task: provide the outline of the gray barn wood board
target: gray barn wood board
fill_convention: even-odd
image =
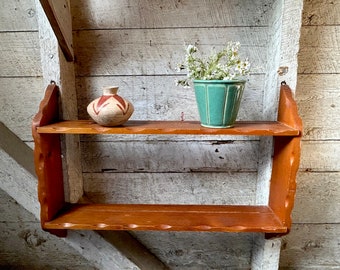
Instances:
[[[139,268],[99,235],[90,231],[76,232],[71,232],[67,238],[59,239],[41,230],[39,223],[39,232],[37,223],[40,215],[40,210],[37,191],[37,179],[22,167],[10,156],[0,148],[0,190],[2,190],[10,196],[17,202],[11,210],[15,211],[16,207],[20,206],[32,214],[21,210],[20,218],[25,219],[12,227],[19,239],[14,239],[19,242],[25,240],[28,245],[31,245],[30,252],[41,258],[49,252],[56,254],[57,249],[70,249],[70,247],[75,250],[67,254],[73,257],[73,254],[81,255],[98,269],[128,269],[135,270]],[[13,256],[5,257],[0,256],[0,267],[2,262],[11,266],[17,266],[25,262],[17,259],[18,251]],[[11,240],[10,250],[14,241],[10,238],[6,239],[6,244],[3,251],[0,250],[0,254],[8,255],[9,249],[5,250]],[[55,266],[60,265],[60,261],[51,256],[48,262]],[[2,216],[5,225],[7,222],[7,215]],[[6,205],[1,205],[0,212],[9,210],[2,208]],[[26,265],[30,265],[30,260],[27,256],[26,261]],[[20,145],[20,148],[27,148],[27,145]],[[9,223],[14,217],[9,215]],[[35,266],[39,268],[38,261]],[[2,200],[1,191],[0,193],[0,200]],[[147,251],[143,256],[148,256]],[[29,214],[30,218],[24,218]],[[23,255],[27,254],[23,251]],[[38,247],[34,252],[35,247]],[[43,243],[48,241],[45,245]]]
[[[280,255],[281,242],[281,238],[274,238],[270,240],[267,240],[257,233],[253,238],[254,240],[254,244],[252,252],[252,262],[251,269],[256,269],[267,270],[278,269],[279,267],[278,263]]]
[[[38,27],[35,2],[33,0],[21,1],[10,1],[6,0],[0,2],[0,32],[5,32],[12,31],[10,32],[27,31],[37,31]]]
[[[340,186],[339,184],[340,174],[338,170],[331,172],[299,172],[297,182],[298,187],[296,197],[295,207],[293,213],[293,219],[294,223],[303,224],[313,223],[316,224],[322,223],[327,224],[340,224]],[[314,207],[316,203],[319,207]],[[339,236],[337,240],[340,240]]]
[[[313,224],[303,223],[294,225],[290,234],[284,237],[282,246],[280,264],[280,269],[297,269],[308,270],[306,269],[319,270],[340,269],[340,260],[339,237],[340,226],[339,223],[325,224]]]
[[[1,114],[0,121],[4,123],[9,128],[19,136],[21,140],[28,142],[32,141],[31,128],[31,122],[33,117],[36,113],[36,109],[43,95],[44,89],[43,82],[41,77],[26,77],[14,78],[8,77],[6,78],[0,77],[0,108]]]
[[[272,5],[272,10],[269,17],[269,23],[271,26],[266,29],[267,37],[266,56],[265,63],[265,78],[263,82],[263,114],[266,119],[271,120],[275,120],[277,110],[277,106],[278,92],[274,90],[276,90],[278,82],[278,72],[281,55],[281,45],[283,41],[282,25],[283,23],[283,5],[282,1],[274,1]],[[294,90],[294,86],[292,86],[293,92]]]
[[[122,75],[161,75],[176,74],[178,77],[178,66],[184,59],[186,45],[196,43],[208,54],[214,46],[218,50],[228,41],[239,40],[244,47],[241,51],[244,56],[247,55],[257,68],[255,73],[263,73],[266,60],[266,28],[233,27],[229,28],[201,28],[157,29],[134,29],[100,30],[76,31],[74,34],[74,49],[77,57],[76,64],[76,72],[77,76]]]
[[[62,102],[61,111],[61,116],[65,119],[73,119],[77,117],[77,110],[75,92],[75,78],[74,74],[73,63],[67,63],[57,43],[56,39],[38,2],[36,0],[37,11],[39,15],[39,25],[40,47],[42,64],[43,78],[47,85],[52,78],[60,87],[61,93],[61,99],[68,102]],[[104,240],[102,236],[94,232],[83,232],[80,236],[78,232],[70,232],[66,239],[68,244],[80,253],[84,257],[92,261],[100,269],[139,269],[139,265],[143,265],[144,268],[154,268],[161,264],[139,243],[138,248],[129,253],[129,259],[125,254],[121,254],[111,243]],[[83,192],[83,185],[81,171],[81,165],[79,161],[80,156],[79,151],[79,136],[65,136],[62,144],[65,169],[64,177],[65,185],[65,197],[71,202],[77,201]],[[134,243],[135,241],[129,234],[125,234],[124,239]],[[98,247],[102,256],[96,256]],[[121,236],[123,233],[115,233]],[[87,242],[89,238],[92,242]],[[116,236],[112,232],[111,235]],[[86,245],[86,249],[82,248]]]
[[[304,10],[302,18],[303,18],[303,26],[312,25],[318,26],[322,28],[329,25],[340,25],[339,9],[340,10],[340,1],[324,0],[314,0],[312,1],[308,1],[304,6]]]
[[[13,269],[13,265],[18,269],[28,270],[31,269],[65,269],[66,265],[68,269],[83,270],[96,270],[97,268],[94,264],[89,261],[84,259],[78,252],[64,243],[63,239],[59,239],[41,230],[40,223],[35,217],[23,208],[17,202],[0,188],[0,201],[1,205],[0,210],[0,259],[0,269]]]
[[[247,141],[232,141],[217,145],[213,142],[195,140],[190,142],[169,142],[165,141],[161,142],[155,141],[142,142],[138,141],[114,142],[82,142],[82,150],[83,172],[102,172],[106,171],[127,172],[180,172],[235,171],[257,171],[258,147],[257,142]]]
[[[255,204],[254,195],[256,188],[254,179],[256,179],[256,173],[184,173],[174,173],[170,174],[164,173],[88,173],[84,174],[84,190],[87,197],[92,201],[99,203],[146,203],[169,204],[231,204],[244,205]],[[140,193],[140,189],[143,189],[143,193]]]
[[[264,81],[263,106],[263,119],[272,120],[276,120],[278,107],[277,105],[278,93],[276,90],[279,81],[287,81],[293,92],[295,92],[297,77],[297,54],[299,49],[300,27],[303,1],[274,1],[272,4],[272,12],[269,17],[269,25],[271,26],[268,30],[268,40],[266,73]],[[271,156],[272,142],[272,138],[260,138],[260,152],[263,154],[259,156],[259,170],[257,185],[257,203],[268,204],[272,161]],[[258,268],[262,267],[268,267],[260,260],[255,260]],[[280,68],[287,69],[287,73],[279,74]],[[271,256],[269,248],[269,254],[264,253],[258,258]],[[279,244],[273,244],[274,249]],[[264,246],[269,245],[269,243],[263,243]],[[267,264],[270,269],[271,264]]]
[[[62,51],[65,58],[68,62],[74,62],[74,55],[72,41],[73,41],[72,32],[72,18],[70,10],[70,0],[61,0],[57,1],[47,0],[39,0],[40,3],[48,19],[49,23],[53,30],[53,32],[58,41],[58,45]]]
[[[302,155],[301,159],[300,168],[301,171],[324,172],[340,172],[340,164],[339,160],[340,150],[340,140],[332,141],[326,141],[318,140],[316,141],[302,141],[303,152],[304,151],[309,154]]]
[[[175,80],[179,76],[100,76],[98,77],[78,77],[76,81],[77,89],[79,118],[84,119],[89,119],[86,108],[90,101],[101,95],[103,86],[108,85],[116,85],[121,86],[117,92],[132,102],[135,108],[135,111],[131,118],[137,120],[149,119],[156,120],[181,120],[182,116],[186,120],[198,120],[198,113],[194,94],[191,89],[184,89],[175,85]],[[242,100],[238,117],[239,120],[262,120],[262,95],[261,86],[257,82],[263,80],[264,75],[251,75],[244,91],[244,95]]]
[[[1,180],[0,184],[1,184],[0,188],[6,192],[10,196],[15,199],[18,203],[37,218],[40,216],[40,210],[37,195],[37,183],[36,178],[27,171],[22,167],[10,156],[1,148],[0,151]],[[25,179],[25,183],[22,183],[21,179]]]
[[[25,77],[40,76],[41,74],[40,57],[38,32],[0,32],[0,45],[1,49],[0,54],[0,77]]]
[[[286,237],[281,254],[280,264],[282,269],[337,269],[338,232],[340,231],[337,212],[323,210],[338,207],[339,188],[338,181],[338,150],[337,144],[339,140],[338,117],[338,72],[339,68],[337,51],[339,40],[338,32],[339,22],[339,1],[305,1],[299,59],[299,74],[296,95],[300,112],[304,122],[304,134],[302,168],[298,178],[298,189],[293,218],[294,223],[292,232]],[[29,2],[5,1],[6,5],[1,9],[0,37],[2,46],[1,59],[7,58],[6,69],[0,69],[1,113],[1,121],[5,122],[18,136],[30,144],[29,115],[33,115],[43,94],[44,86],[41,77],[39,46],[36,17],[26,17],[30,7]],[[169,11],[175,11],[175,1],[169,1],[161,9],[157,0],[152,3],[156,5],[140,11],[149,14],[152,7],[157,9],[151,16],[145,17],[148,21],[140,21],[141,16],[129,16],[131,20],[122,20],[116,16],[110,17],[106,11],[109,1],[103,1],[102,6],[93,0],[92,6],[98,4],[95,8],[98,12],[88,12],[88,8],[83,9],[83,3],[73,1],[72,11],[89,13],[85,15],[76,15],[79,19],[74,26],[75,30],[98,29],[118,30],[124,28],[135,28],[137,18],[138,28],[155,28],[154,20],[161,27],[181,27],[182,22],[186,21],[184,25],[191,28],[195,21],[184,16],[187,7],[184,0],[180,5],[182,20],[173,20]],[[271,5],[266,10],[264,5],[273,2],[245,1],[246,6],[256,14],[252,16],[241,16],[234,18],[222,9],[218,8],[221,16],[205,16],[210,13],[206,5],[201,5],[203,12],[202,23],[209,27],[229,25],[251,27],[254,20],[259,19],[258,26],[269,27]],[[127,92],[143,87],[144,76],[137,75],[130,80],[121,76],[113,75],[94,77],[90,75],[86,77],[78,77],[79,87],[77,85],[79,107],[85,118],[84,107],[85,101],[100,92],[100,85],[109,83],[126,85]],[[161,117],[163,112],[166,117],[177,118],[180,110],[173,114],[170,113],[172,107],[151,107],[146,110],[148,117]],[[174,265],[184,251],[183,261],[189,257],[189,249],[176,250],[175,246],[170,246],[167,252],[163,251],[164,257],[168,256]],[[254,87],[249,95],[250,100],[255,93],[261,95],[245,104],[257,102],[257,106],[262,106],[263,91],[258,92]],[[152,83],[146,87],[148,93],[162,84],[162,79],[155,76]],[[143,1],[137,1],[129,9],[128,14],[134,14],[143,5]],[[24,93],[26,94],[27,105],[24,109],[14,96],[20,97]],[[153,102],[163,105],[163,96],[158,96]],[[252,108],[245,108],[242,117],[246,118]],[[96,138],[85,139],[87,140],[114,140],[111,138]],[[187,92],[186,99],[193,104],[193,97]],[[165,80],[171,81],[179,74],[174,73]],[[115,12],[125,5],[127,1],[121,1]],[[160,14],[168,16],[163,25]],[[248,253],[244,258],[246,265],[250,258]],[[6,108],[11,104],[15,107],[9,112]],[[16,45],[12,48],[8,40],[13,40]],[[78,93],[88,88],[91,93]],[[145,233],[144,242],[152,235]],[[238,238],[243,243],[250,243],[242,238]],[[222,2],[214,1],[219,8]],[[20,15],[19,20],[9,20]],[[230,5],[239,1],[227,1]],[[194,112],[190,110],[190,116],[194,118]],[[83,20],[90,15],[91,21]],[[201,258],[198,251],[195,258]],[[168,140],[162,137],[156,140]],[[161,241],[166,242],[164,235]],[[27,45],[27,55],[24,49]],[[316,158],[320,153],[322,158]],[[11,12],[6,11],[9,6]],[[261,77],[260,82],[266,80]],[[21,179],[28,179],[25,175]],[[243,173],[237,173],[240,177]],[[120,20],[121,25],[116,21]]]
[[[340,97],[339,78],[339,74],[300,74],[298,82],[298,88],[302,91],[297,91],[296,96],[301,117],[304,119],[304,133],[303,140],[337,140],[340,136],[339,121],[340,123],[340,106],[337,104]]]
[[[339,38],[340,25],[335,25],[333,26],[327,26],[323,27],[315,26],[307,26],[302,28],[301,35],[301,42],[304,42],[306,44],[301,49],[299,53],[299,65],[298,72],[303,74],[324,73],[339,73],[340,68],[338,63],[340,62],[339,45],[337,41]]]
[[[253,245],[253,233],[217,233],[195,232],[155,232],[134,232],[133,235],[147,246],[150,247],[151,252],[164,261],[171,269],[178,270],[194,270],[221,269],[244,270],[249,269],[249,262],[251,258]]]
[[[298,187],[293,215],[293,222],[292,231],[284,239],[281,252],[280,269],[313,269],[317,270],[340,269],[339,254],[340,231],[339,224],[339,199],[340,195],[339,174],[339,162],[340,150],[338,146],[339,140],[339,117],[337,112],[339,108],[339,64],[337,52],[339,41],[338,29],[340,20],[339,11],[340,1],[305,1],[301,34],[299,60],[299,72],[296,96],[301,116],[304,122],[304,133],[302,149],[302,159],[300,171],[297,180]]]
[[[166,2],[158,0],[154,1],[140,0],[131,2],[127,2],[123,0],[116,1],[114,6],[110,0],[99,1],[92,0],[87,2],[76,0],[71,3],[73,18],[73,30],[92,29],[140,28],[170,28],[193,27],[197,28],[208,27],[241,26],[268,26],[268,15],[271,11],[273,1],[269,0],[252,1],[250,0],[242,1],[241,5],[239,1],[232,0],[186,1],[179,1],[171,0]],[[94,12],[89,11],[94,10]]]
[[[56,37],[39,1],[36,0],[36,5],[38,17],[39,31],[39,38],[41,61],[42,72],[44,84],[46,86],[53,80],[60,88],[60,99],[62,100],[60,108],[60,117],[66,120],[77,119],[77,102],[75,86],[74,66],[73,62],[67,62],[60,48]],[[83,196],[83,188],[80,155],[79,136],[65,136],[62,138],[64,181],[65,199],[69,202],[76,202]],[[73,29],[65,29],[65,31],[71,32]],[[73,36],[69,32],[68,36]]]
[[[14,29],[10,27],[0,32],[2,45],[1,50],[1,62],[4,67],[0,76],[1,88],[1,120],[19,135],[21,139],[31,146],[31,119],[36,112],[40,101],[44,94],[44,86],[42,80],[42,71],[40,59],[39,37],[36,30],[37,26],[36,21],[37,12],[35,1],[27,1],[22,5],[13,1],[8,1],[5,9],[1,9],[1,14],[8,13],[0,18],[16,23]],[[137,269],[136,265],[123,256],[100,236],[91,232],[84,232],[80,235],[77,231],[73,233],[65,240],[56,238],[42,231],[37,219],[32,222],[22,210],[16,223],[11,220],[7,222],[7,215],[2,215],[6,218],[1,224],[5,224],[5,229],[1,231],[3,237],[0,242],[5,244],[0,246],[5,247],[1,250],[0,265],[4,267],[19,267],[23,269],[53,268],[94,269]],[[17,212],[15,206],[21,205],[33,213],[35,217],[39,218],[39,205],[37,197],[37,181],[6,154],[1,151],[1,188],[18,202],[12,203],[8,210]],[[22,25],[10,16],[26,16],[25,12],[29,12],[35,25],[29,25],[30,21],[23,21]],[[58,52],[51,50],[47,56],[51,59],[57,56]],[[86,245],[86,251],[81,250]],[[22,10],[29,6],[29,10]],[[1,212],[6,208],[1,207]],[[49,260],[44,260],[44,256]],[[1,204],[6,207],[9,205]]]
[[[76,73],[79,81],[85,78],[89,81],[105,76],[105,80],[114,79],[118,76],[127,75],[141,76],[152,75],[152,79],[162,81],[164,76],[170,74],[176,77],[176,66],[180,60],[179,52],[189,40],[210,46],[218,46],[226,40],[226,36],[230,39],[239,39],[246,47],[246,51],[255,58],[255,64],[260,67],[256,72],[261,73],[272,73],[268,78],[273,82],[266,87],[262,87],[261,92],[267,91],[265,100],[270,102],[268,114],[271,119],[275,118],[273,105],[277,102],[277,69],[279,65],[280,55],[285,55],[285,48],[280,48],[280,41],[286,30],[280,28],[283,18],[277,15],[286,11],[289,4],[285,6],[276,2],[271,8],[277,9],[272,14],[278,28],[273,30],[274,33],[279,32],[280,36],[272,38],[272,47],[267,47],[268,39],[267,33],[269,27],[244,26],[241,22],[237,27],[215,28],[195,27],[188,29],[184,27],[173,28],[169,29],[163,26],[142,29],[138,20],[134,26],[118,22],[113,26],[105,27],[105,20],[109,21],[106,25],[112,25],[112,18],[102,14],[98,17],[90,15],[89,20],[80,19],[89,15],[84,13],[79,13],[74,18],[74,25],[78,25],[76,20],[93,22],[94,27],[87,25],[75,29],[74,36],[75,51],[77,56]],[[84,168],[90,168],[98,158],[99,151],[92,159],[89,149],[99,149],[105,160],[100,162],[106,168],[100,167],[98,171],[105,170],[110,171],[116,164],[112,162],[111,158],[105,163],[110,151],[122,158],[122,164],[127,164],[134,168],[134,162],[125,158],[132,155],[125,152],[137,150],[133,155],[137,157],[137,168],[145,168],[145,163],[149,163],[153,166],[152,160],[146,156],[138,157],[145,145],[150,146],[150,143],[137,142],[129,146],[121,147],[116,142],[116,148],[110,150],[110,145],[95,138],[95,143],[83,142],[85,152],[84,157],[89,158],[90,162],[84,161]],[[178,143],[173,143],[170,138],[166,152],[171,157],[175,156],[178,160]],[[157,167],[162,166],[171,170],[180,170],[170,161],[155,163]],[[253,265],[259,269],[264,265],[260,261],[265,258],[268,251],[263,251],[262,255],[254,258],[260,260]],[[267,54],[277,56],[272,66],[266,66]],[[86,87],[77,84],[80,100],[86,93]],[[124,21],[129,17],[134,17],[134,9],[127,9],[131,13],[117,18]],[[163,160],[162,152],[149,150],[150,156],[159,155],[162,162]],[[157,17],[161,10],[153,10],[152,16]],[[157,90],[151,90],[150,96],[157,96]],[[131,83],[131,92],[136,91],[136,85]],[[264,170],[268,163],[264,160],[261,165]],[[166,86],[163,91],[168,91],[174,86]],[[101,27],[97,29],[98,23],[92,21],[99,19]],[[156,102],[151,97],[146,104]],[[257,186],[257,190],[261,190],[263,183]],[[294,78],[294,65],[292,71],[291,78]],[[276,53],[271,50],[279,46]],[[259,246],[266,243],[259,240]],[[264,143],[260,147],[266,147],[268,143]],[[244,163],[238,170],[243,170]],[[260,113],[264,104],[259,103],[261,108]],[[147,117],[154,116],[148,112]],[[231,165],[229,159],[225,164]],[[198,32],[202,34],[198,40]],[[291,43],[296,45],[297,39]],[[256,83],[263,84],[264,80]],[[217,7],[210,6],[211,10]],[[296,13],[300,12],[297,6]],[[296,48],[291,54],[296,53]],[[163,104],[162,99],[157,99]],[[193,22],[197,19],[192,17]],[[131,97],[137,96],[133,93]],[[171,25],[166,20],[166,24]],[[245,114],[245,119],[249,115]]]
[[[317,49],[310,47],[306,47],[301,49],[300,53],[305,55],[306,57],[301,59],[299,67],[299,72],[304,74],[319,73],[333,73],[337,74],[340,73],[340,69],[337,63],[339,63],[340,61],[339,46],[333,47],[321,47]]]

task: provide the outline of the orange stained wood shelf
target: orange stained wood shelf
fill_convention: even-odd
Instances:
[[[135,204],[131,205],[127,204],[71,204],[54,219],[44,224],[46,229],[77,229],[100,230],[154,230],[177,231],[208,231],[231,232],[260,232],[283,233],[287,232],[287,226],[283,225],[270,208],[266,206],[232,206],[210,205],[167,205]]]
[[[263,122],[236,122],[234,128],[216,129],[202,127],[198,121],[129,121],[122,126],[116,127],[103,127],[90,120],[77,120],[75,121],[63,121],[40,127],[37,128],[38,133],[76,134],[158,134],[181,135],[179,134],[196,135],[246,135],[269,136],[296,136],[300,134],[300,131],[284,124],[279,122],[261,121]]]
[[[108,230],[153,230],[176,231],[209,231],[232,232],[262,232],[271,235],[280,235],[289,232],[291,224],[291,213],[294,203],[296,184],[295,180],[300,158],[300,144],[302,133],[302,122],[298,115],[297,108],[290,89],[286,84],[281,85],[279,106],[277,121],[269,122],[237,122],[233,128],[223,129],[213,129],[201,127],[199,123],[194,121],[129,121],[122,127],[102,127],[88,120],[59,121],[59,89],[56,85],[52,84],[47,87],[45,96],[40,105],[39,111],[33,120],[32,132],[35,144],[35,165],[38,178],[38,192],[41,209],[41,222],[42,228],[58,236],[66,236],[67,229]],[[60,134],[122,134],[213,135],[274,136],[274,148],[272,172],[270,184],[269,204],[264,206],[222,205],[186,205],[114,204],[69,204],[65,203],[60,141]]]

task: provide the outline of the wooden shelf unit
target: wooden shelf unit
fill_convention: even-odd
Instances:
[[[271,234],[284,234],[289,231],[291,224],[291,212],[293,207],[296,187],[295,180],[300,158],[300,145],[302,133],[302,122],[298,115],[296,103],[288,86],[281,84],[278,116],[277,121],[269,122],[237,122],[235,127],[226,129],[211,129],[200,126],[199,122],[191,121],[129,121],[122,127],[102,127],[89,120],[59,121],[59,89],[56,85],[52,84],[47,87],[45,96],[40,105],[39,111],[33,120],[32,131],[35,144],[35,165],[38,178],[38,192],[41,209],[41,227],[59,236],[66,236],[67,229],[110,230],[152,230],[175,231],[209,231],[232,232],[261,232]],[[111,134],[196,135],[232,135],[255,136],[274,136],[274,151],[272,173],[270,185],[269,204],[264,206],[224,205],[162,205],[140,204],[70,204],[65,202],[60,142],[60,134]]]
[[[299,135],[300,131],[279,122],[237,122],[233,128],[223,129],[203,128],[198,121],[128,121],[124,126],[118,127],[103,127],[90,120],[77,120],[75,121],[67,121],[59,122],[37,128],[38,133],[61,134],[139,134],[168,135],[232,135],[246,135],[269,136],[295,136]]]

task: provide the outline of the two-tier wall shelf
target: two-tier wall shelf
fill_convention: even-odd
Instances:
[[[60,236],[65,236],[68,229],[83,230],[147,230],[180,231],[257,232],[279,235],[287,233],[291,225],[291,212],[293,207],[296,187],[296,174],[299,166],[302,123],[298,115],[297,107],[289,87],[285,83],[281,85],[279,107],[277,121],[247,122],[237,122],[233,128],[223,129],[211,129],[200,126],[199,122],[191,121],[128,121],[124,126],[116,127],[102,127],[89,120],[59,121],[59,89],[56,85],[52,84],[47,87],[45,96],[40,105],[40,110],[34,119],[32,128],[35,145],[35,163],[38,180],[38,191],[41,208],[41,220],[42,228]],[[93,204],[75,203],[65,203],[60,138],[60,134],[115,134],[188,135],[211,135],[274,136],[274,150],[269,199],[268,205],[184,205],[130,204]]]

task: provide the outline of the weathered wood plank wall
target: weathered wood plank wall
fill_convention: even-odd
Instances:
[[[304,134],[302,148],[302,156],[300,172],[298,178],[298,186],[297,195],[293,217],[293,223],[292,232],[285,238],[282,248],[280,265],[282,269],[340,269],[340,187],[339,183],[340,135],[339,130],[340,116],[340,103],[339,72],[340,68],[339,49],[340,38],[339,34],[340,26],[340,1],[304,0],[303,23],[300,43],[298,84],[296,94],[300,113],[304,123]]]
[[[24,3],[20,3],[13,1],[1,1],[0,6],[0,60],[0,93],[1,97],[0,101],[1,121],[18,135],[23,141],[32,141],[30,129],[30,122],[36,111],[35,107],[41,97],[43,84],[41,78],[41,69],[40,60],[39,41],[37,29],[37,22],[34,1],[27,1]]]
[[[44,92],[40,59],[40,52],[38,30],[35,2],[31,1],[1,1],[0,8],[0,120],[30,146],[32,146],[31,123]],[[20,205],[20,203],[28,205],[31,211],[39,215],[38,203],[33,204],[30,190],[19,190],[29,186],[32,190],[36,190],[36,183],[32,182],[33,177],[17,164],[5,153],[0,149],[1,168],[0,172],[1,186],[8,184],[7,188],[16,193],[21,195],[22,201],[18,202],[13,199],[0,188],[0,269],[7,269],[15,268],[26,269],[61,268],[68,264],[75,269],[95,269],[94,265],[86,260],[72,248],[65,244],[63,240],[57,239],[41,230],[39,220]]]
[[[186,75],[177,73],[177,66],[183,59],[186,45],[195,43],[208,53],[213,48],[219,48],[228,41],[241,41],[243,55],[248,55],[256,68],[249,79],[238,119],[263,120],[263,101],[266,89],[265,80],[268,71],[267,58],[271,49],[268,44],[271,37],[268,33],[270,18],[274,17],[273,11],[280,12],[280,5],[269,0],[255,1],[198,1],[141,1],[128,2],[121,0],[114,1],[85,1],[72,1],[73,22],[79,117],[87,120],[86,106],[93,99],[101,95],[102,87],[106,85],[119,85],[121,95],[131,100],[135,107],[133,119],[180,120],[183,113],[186,120],[199,119],[193,91],[176,87],[174,80]],[[82,153],[85,193],[92,201],[103,202],[148,203],[252,204],[256,203],[259,138],[223,138],[222,143],[216,142],[216,138],[201,137],[139,136],[124,137],[100,136],[82,138]],[[232,267],[239,269],[250,267],[253,245],[252,234],[221,235],[198,233],[189,234],[150,232],[139,232],[133,234],[146,245],[162,260],[173,269],[218,269]],[[277,95],[268,94],[271,104],[275,104]],[[272,70],[275,81],[271,84],[277,87],[276,70]],[[276,69],[278,62],[269,67]],[[279,26],[281,17],[276,20]],[[276,118],[272,112],[269,117]],[[217,260],[217,253],[222,255]]]
[[[133,101],[136,106],[136,112],[133,117],[137,119],[178,119],[184,110],[186,119],[194,119],[196,115],[193,93],[175,87],[172,81],[179,76],[175,71],[177,62],[181,59],[184,43],[193,40],[207,48],[213,44],[212,39],[219,46],[224,42],[222,35],[229,33],[231,39],[239,39],[245,46],[245,53],[251,53],[250,48],[254,48],[254,61],[263,68],[251,75],[240,115],[240,119],[261,119],[264,94],[260,85],[265,79],[263,64],[266,58],[262,49],[266,48],[266,33],[272,1],[237,1],[147,1],[118,1],[114,8],[109,9],[110,0],[100,1],[72,1],[74,36],[79,56],[77,60],[77,86],[80,119],[87,117],[85,107],[88,102],[99,95],[103,85],[116,84],[121,86],[121,94]],[[304,136],[301,167],[298,179],[298,190],[293,219],[293,231],[285,238],[282,248],[280,265],[282,269],[339,269],[340,198],[339,173],[340,136],[339,131],[339,53],[340,1],[305,0],[299,59],[299,74],[296,96],[304,125]],[[223,193],[233,190],[224,201],[228,203],[248,203],[254,201],[255,185],[256,171],[251,160],[247,161],[241,172],[235,170],[237,164],[227,162],[229,172],[215,171],[209,181],[202,180],[207,172],[194,172],[194,182],[189,183],[187,171],[168,174],[162,170],[156,174],[152,169],[156,166],[149,160],[128,160],[126,168],[119,167],[119,174],[104,170],[113,170],[116,165],[101,167],[99,163],[90,163],[97,155],[85,156],[85,164],[93,164],[84,173],[84,183],[88,196],[99,201],[125,201],[130,198],[136,201],[172,201],[176,191],[181,193],[180,203],[197,202],[221,203]],[[0,119],[23,140],[30,145],[32,141],[30,127],[31,120],[36,111],[44,89],[43,85],[34,1],[8,1],[0,2]],[[249,267],[252,247],[253,234],[202,234],[160,233],[138,233],[138,238],[174,269],[196,269],[210,261],[212,268],[240,269]],[[1,198],[1,221],[4,240],[15,239],[18,228],[23,232],[31,230],[31,234],[20,234],[16,241],[27,245],[38,243],[40,234],[34,234],[38,228],[30,216],[16,209],[16,204],[3,194]],[[226,164],[229,153],[235,145],[240,145],[250,153],[256,152],[257,141],[249,142],[242,139],[228,145],[212,145],[207,154],[207,160],[201,159],[195,164]],[[141,138],[131,137],[140,154],[155,153],[173,148],[178,152],[184,149],[178,145],[190,145],[181,138],[171,144],[166,144],[167,138],[161,138],[163,147],[158,148],[152,147],[154,138],[144,137],[151,143],[140,143]],[[111,147],[112,137],[83,137],[83,148]],[[164,197],[147,189],[151,185],[160,190],[166,181],[170,181],[168,191],[163,193]],[[0,256],[0,261],[15,264],[18,259],[12,249],[11,257]],[[144,185],[145,195],[138,193],[133,199],[123,195],[138,191],[138,185]],[[21,250],[27,260],[37,252],[30,247]],[[141,165],[149,170],[136,173],[131,172],[130,166]],[[212,187],[218,193],[214,196],[204,193],[204,187]],[[54,243],[41,245],[45,250],[63,246]],[[126,152],[125,142],[120,138],[120,147],[116,150]],[[193,2],[200,11],[198,16],[191,11]],[[176,163],[178,172],[185,167],[180,163]],[[220,182],[220,187],[213,187],[212,180]],[[163,154],[163,160],[170,166],[168,156]],[[84,51],[89,57],[82,57],[79,51]],[[13,212],[22,214],[17,218],[12,217]],[[69,250],[72,258],[81,259]],[[8,247],[0,251],[9,254]],[[145,106],[142,99],[151,101]],[[230,2],[227,10],[224,6],[225,2]],[[208,140],[197,142],[203,146]],[[116,194],[120,188],[125,194]],[[7,206],[13,210],[6,214]],[[6,172],[5,177],[15,177]],[[232,12],[241,16],[230,16]],[[187,147],[185,151],[196,151]],[[79,261],[79,265],[85,266],[84,262]],[[203,38],[198,34],[203,30]],[[158,66],[156,60],[164,64]],[[224,33],[223,27],[229,28]],[[87,35],[94,40],[87,40]],[[142,61],[142,65],[135,62]]]
[[[1,181],[0,196],[0,269],[58,269],[62,269],[66,266],[73,269],[85,269],[92,270],[97,269],[94,262],[90,262],[84,259],[81,254],[65,243],[64,239],[59,239],[52,235],[41,230],[40,222],[37,218],[39,215],[39,205],[37,202],[37,186],[34,177],[30,174],[1,149],[0,150],[0,177]],[[20,194],[20,200],[16,201],[11,196],[15,197]],[[23,203],[30,212],[23,208]],[[20,182],[23,181],[27,181],[26,185]]]
[[[4,151],[0,149],[0,262],[1,269],[130,269],[137,269],[136,265],[123,256],[109,243],[103,240],[100,235],[93,232],[71,232],[67,240],[57,238],[52,235],[41,230],[39,215],[39,205],[37,195],[37,180],[23,168]],[[13,141],[13,145],[7,145],[4,149],[14,147],[18,152],[24,149],[22,145],[16,145],[10,136],[10,132],[4,132],[4,125],[8,127],[30,146],[32,146],[31,123],[43,96],[45,87],[42,76],[36,5],[34,0],[20,1],[5,0],[0,2],[0,122],[2,122],[0,130],[0,145]],[[29,151],[21,151],[22,155],[26,155]],[[53,58],[55,51],[51,51],[50,57]],[[6,136],[4,142],[2,136]],[[85,258],[93,258],[89,260]]]
[[[80,81],[78,87],[85,86],[84,80],[88,78],[96,81],[87,87],[85,93],[80,92],[80,98],[89,94],[88,100],[101,93],[101,86],[109,82],[122,84],[122,91],[126,91],[125,95],[132,96],[138,103],[141,93],[146,94],[154,99],[160,97],[160,86],[162,96],[170,96],[174,98],[178,95],[183,95],[183,91],[167,81],[163,84],[164,78],[169,78],[169,82],[178,77],[176,69],[182,58],[186,43],[198,43],[206,50],[210,50],[212,46],[219,47],[229,40],[239,39],[245,47],[243,53],[252,56],[252,60],[260,67],[259,72],[263,72],[265,65],[266,51],[262,49],[266,46],[267,9],[270,9],[270,1],[262,1],[254,8],[250,0],[245,2],[243,7],[232,1],[228,5],[221,1],[212,1],[205,3],[200,1],[193,3],[187,2],[183,3],[172,1],[165,3],[158,2],[148,3],[141,1],[130,3],[123,1],[116,1],[114,6],[110,1],[92,1],[86,2],[74,1],[72,5],[75,46],[78,52],[77,63],[77,73]],[[212,10],[217,11],[221,16],[209,16]],[[232,16],[234,9],[240,16]],[[151,76],[148,81],[141,76]],[[173,114],[174,119],[178,119],[179,115]],[[242,12],[244,5],[247,13]],[[121,78],[117,75],[130,76]],[[257,50],[251,54],[249,50]],[[144,91],[145,84],[149,87]],[[252,90],[255,84],[248,88]],[[144,115],[138,115],[138,117],[147,117]],[[195,6],[194,13],[191,5]],[[137,83],[131,84],[137,79]],[[231,5],[232,9],[226,8]],[[253,26],[255,20],[257,25]],[[197,15],[197,10],[201,11]],[[111,77],[105,80],[107,76]],[[138,108],[137,112],[142,108]]]

